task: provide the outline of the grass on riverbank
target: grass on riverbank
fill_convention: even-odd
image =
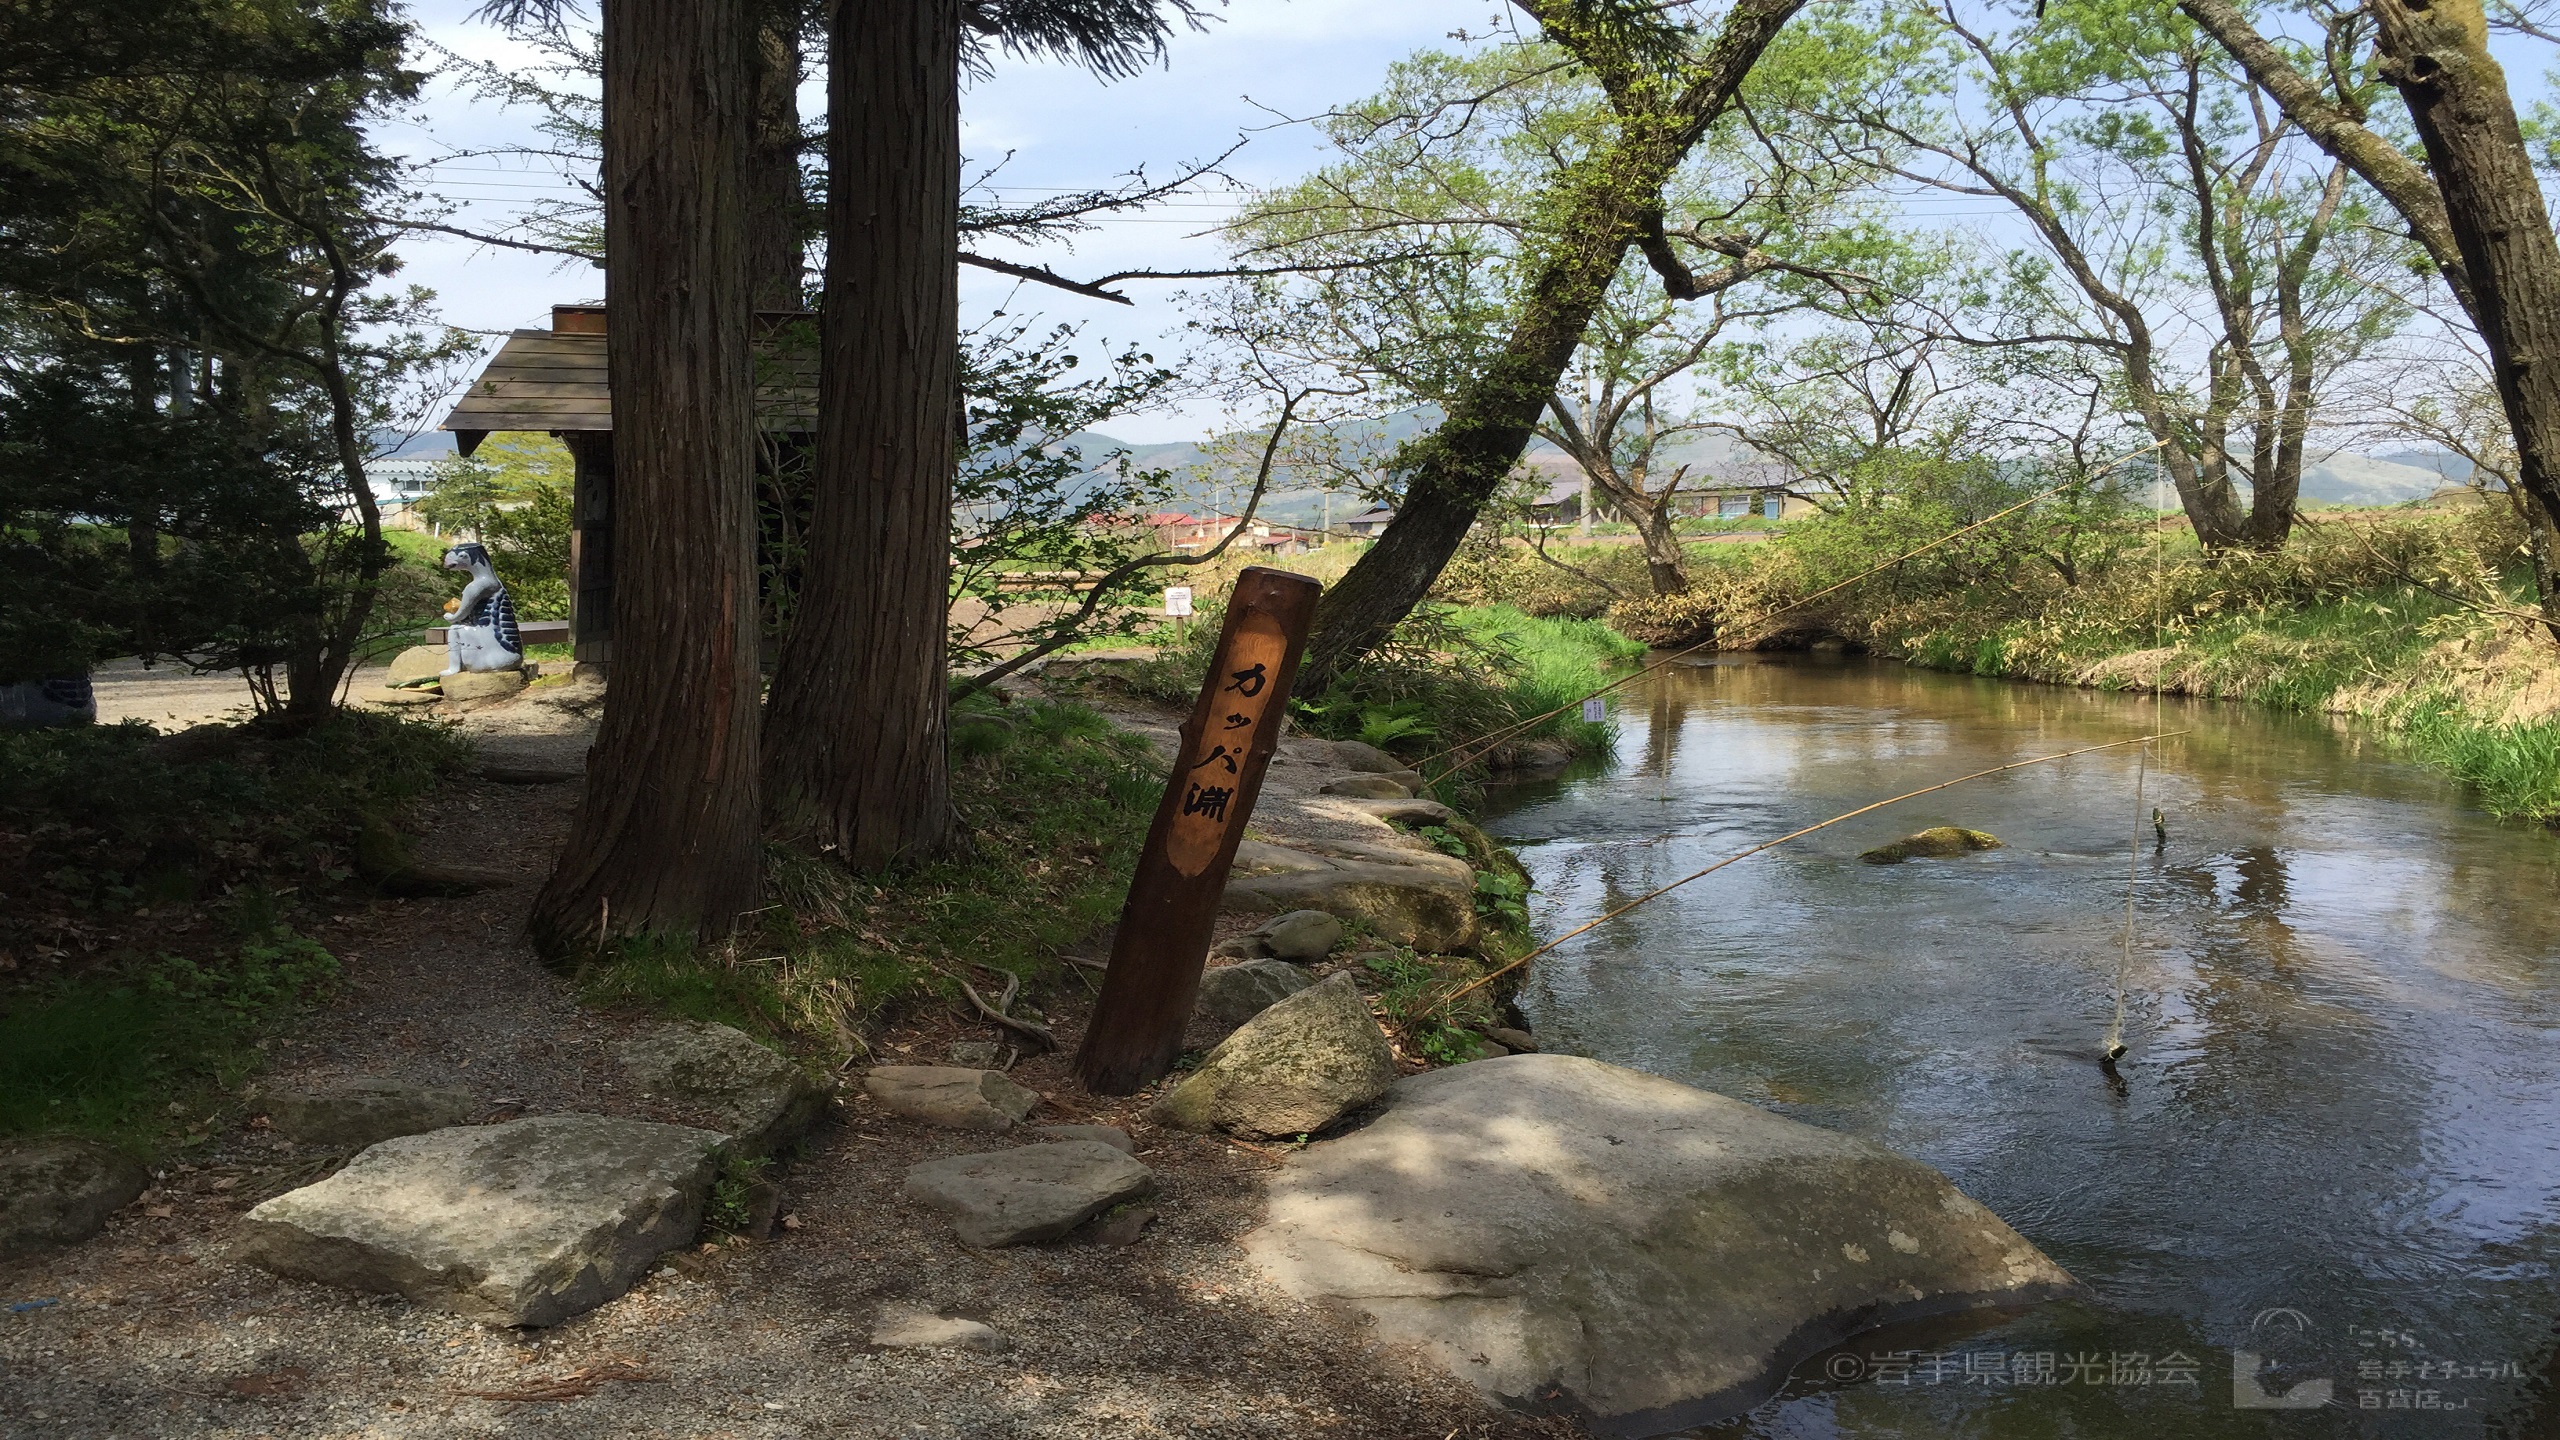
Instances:
[[[1407,619],[1390,641],[1320,695],[1293,700],[1297,727],[1322,738],[1360,740],[1413,761],[1544,715],[1506,740],[1490,758],[1496,765],[1539,744],[1561,744],[1578,755],[1605,751],[1613,732],[1609,722],[1584,722],[1574,703],[1644,653],[1644,647],[1597,621],[1565,616],[1534,616],[1508,605],[1474,606],[1426,605]],[[1168,627],[1150,636],[1158,654],[1129,677],[1130,688],[1159,703],[1186,707],[1195,697],[1216,642],[1219,614],[1209,612],[1178,633]]]
[[[1801,600],[1942,532],[1868,520],[1804,520],[1770,544],[1692,546],[1691,591],[1666,600],[1648,597],[1624,559],[1567,549],[1558,556],[1588,581],[1516,547],[1484,551],[1443,582],[1460,599],[1500,598],[1562,615],[1608,614],[1620,627],[1667,644],[1707,635],[1732,648],[1793,644],[1829,633],[1924,667],[2054,683],[2218,698],[2372,721],[2389,744],[2476,787],[2485,807],[2500,815],[2560,822],[2560,650],[2534,620],[2530,580],[2518,561],[2524,534],[2506,505],[2494,502],[2328,514],[2305,522],[2281,552],[2203,557],[2182,522],[2138,514],[2079,526],[2057,541],[2057,523],[2021,521],[2016,535],[1996,528],[1871,577],[1806,607]]]
[[[966,1007],[963,980],[994,1001],[1010,976],[1021,978],[1029,1003],[1068,980],[1056,955],[1115,918],[1163,781],[1147,744],[1082,705],[980,697],[958,708],[952,727],[953,793],[965,833],[952,855],[879,877],[855,877],[831,861],[777,845],[768,854],[768,901],[755,929],[712,952],[658,942],[626,942],[591,964],[579,977],[590,1000],[727,1023],[839,1060],[865,1049],[864,1037],[905,1007],[940,1000]]]
[[[470,760],[469,746],[444,726],[383,715],[345,714],[300,735],[265,725],[207,727],[165,736],[141,724],[0,733],[0,1134],[61,1130],[92,1134],[148,1150],[200,1123],[220,1090],[234,1087],[258,1062],[258,1042],[328,991],[338,975],[335,958],[295,928],[311,909],[355,884],[360,837]]]

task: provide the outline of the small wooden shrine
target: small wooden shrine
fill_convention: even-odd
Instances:
[[[606,350],[606,313],[601,305],[554,305],[550,330],[514,330],[439,427],[456,435],[459,452],[468,457],[489,433],[504,431],[544,431],[562,439],[573,459],[570,632],[578,664],[607,664],[612,654],[613,528],[615,518],[612,408]],[[768,311],[756,315],[756,414],[763,439],[783,445],[804,445],[815,435],[817,406],[815,315],[805,311]],[[759,446],[759,466],[772,465],[776,443]]]

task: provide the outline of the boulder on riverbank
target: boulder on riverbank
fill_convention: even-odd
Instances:
[[[732,1137],[732,1148],[746,1155],[765,1156],[802,1137],[824,1112],[828,1094],[799,1066],[740,1031],[721,1023],[667,1024],[622,1043],[619,1055],[627,1071],[653,1094],[706,1108]]]
[[[137,1197],[150,1182],[142,1163],[113,1148],[73,1137],[43,1137],[0,1145],[0,1259],[84,1240],[102,1230],[109,1215]]]
[[[1576,1057],[1522,1054],[1435,1071],[1398,1082],[1383,1116],[1358,1132],[1301,1151],[1272,1180],[1267,1224],[1247,1237],[1248,1254],[1284,1289],[1303,1299],[1348,1304],[1375,1318],[1380,1339],[1412,1344],[1493,1397],[1581,1413],[1601,1434],[1652,1435],[1738,1413],[1772,1392],[1795,1362],[1873,1326],[1962,1310],[2033,1303],[2074,1289],[2072,1277],[1934,1170],[1870,1144],[1666,1080]]]
[[[1197,1070],[1166,1094],[1151,1111],[1157,1122],[1192,1131],[1220,1130],[1249,1137],[1287,1137],[1319,1131],[1384,1094],[1397,1075],[1393,1053],[1348,973],[1339,973],[1268,1006],[1209,1053]]]
[[[1986,832],[1951,826],[1939,826],[1923,830],[1900,840],[1862,852],[1859,859],[1872,864],[1898,864],[1913,858],[1948,858],[1977,851],[2003,848],[2003,842]]]
[[[325,1180],[264,1202],[246,1216],[235,1258],[285,1276],[364,1291],[399,1293],[419,1304],[506,1326],[553,1325],[623,1294],[665,1251],[690,1242],[698,1230],[724,1136],[700,1129],[588,1114],[536,1116],[499,1125],[458,1127],[383,1141]]]
[[[1249,840],[1242,845],[1222,899],[1222,909],[1245,912],[1315,910],[1366,922],[1379,938],[1429,953],[1447,953],[1472,948],[1480,934],[1472,872],[1464,862],[1432,852],[1403,851],[1385,845],[1357,846],[1337,841],[1330,848],[1339,854]]]
[[[1276,1003],[1314,984],[1314,976],[1301,966],[1274,958],[1206,969],[1202,977],[1197,1004],[1200,1012],[1230,1028],[1243,1024]]]

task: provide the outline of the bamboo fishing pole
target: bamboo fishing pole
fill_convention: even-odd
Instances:
[[[1828,827],[1918,797],[1992,775],[2087,754],[2173,738],[2190,732],[2184,730],[2146,735],[2003,764],[1872,803],[1797,830],[1746,849],[1637,898],[1538,947],[1458,989],[1426,1008],[1424,1015],[1434,1014],[1466,995],[1519,968],[1564,943],[1661,896],[1740,861]]]

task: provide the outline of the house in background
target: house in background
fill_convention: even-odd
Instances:
[[[414,506],[432,490],[438,479],[436,458],[430,456],[389,456],[367,462],[365,469],[385,528],[427,532],[431,527],[417,514]]]
[[[1372,508],[1343,522],[1342,528],[1354,537],[1373,540],[1394,518],[1396,512],[1391,508],[1381,505]]]

